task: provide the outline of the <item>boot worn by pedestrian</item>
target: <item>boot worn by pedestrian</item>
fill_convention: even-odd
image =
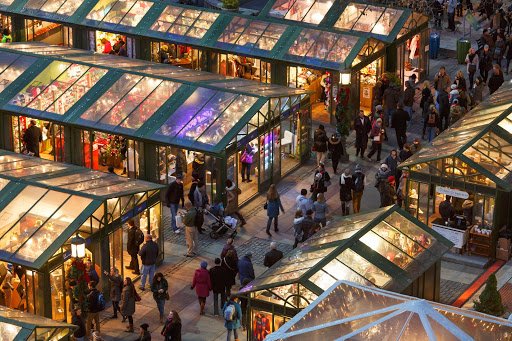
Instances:
[[[125,331],[128,332],[133,333],[134,331],[134,329],[133,324],[130,324],[126,329]]]

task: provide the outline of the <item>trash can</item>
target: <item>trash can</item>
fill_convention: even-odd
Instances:
[[[471,46],[471,44],[469,40],[462,38],[458,40],[457,41],[456,50],[457,54],[457,58],[458,64],[464,64],[466,56]]]
[[[440,35],[437,33],[431,33],[430,38],[429,46],[430,56],[431,59],[437,59],[439,51],[440,45]]]

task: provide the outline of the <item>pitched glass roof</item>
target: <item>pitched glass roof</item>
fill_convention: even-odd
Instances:
[[[19,55],[11,53],[5,53],[0,54],[0,93],[13,81],[16,79],[32,65],[36,59],[36,58],[28,56]]]
[[[99,26],[112,29],[118,25],[123,26],[133,27],[137,26],[142,19],[152,6],[155,3],[148,1],[122,0],[99,0],[91,11],[87,15],[84,21],[87,24],[99,22]]]
[[[36,13],[41,12],[45,12],[63,16],[68,17],[74,14],[77,9],[81,6],[84,0],[29,0],[23,8],[24,12],[32,12]]]
[[[404,13],[404,10],[381,6],[377,6],[359,3],[349,3],[346,7],[334,25],[335,28],[346,30],[350,30],[371,33],[376,35],[389,36]]]
[[[272,17],[281,18],[296,21],[300,21],[315,24],[319,24],[332,6],[334,1],[332,0],[275,0],[268,14]]]
[[[265,338],[270,341],[283,340],[331,340],[376,339],[404,341],[411,340],[505,340],[512,338],[512,323],[504,319],[476,312],[427,301],[372,287],[364,286],[346,281],[337,281],[313,302],[274,332]]]

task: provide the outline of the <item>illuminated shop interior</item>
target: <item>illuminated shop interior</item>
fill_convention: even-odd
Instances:
[[[3,301],[4,306],[61,321],[71,321],[70,310],[70,299],[66,290],[67,276],[73,261],[70,250],[70,240],[78,233],[86,242],[86,259],[90,259],[101,279],[103,271],[115,266],[123,277],[135,279],[136,275],[124,268],[131,262],[126,248],[128,221],[132,220],[145,234],[151,234],[161,250],[158,262],[163,261],[160,191],[164,186],[147,182],[125,178],[72,165],[60,163],[0,150],[0,270],[0,274],[7,274],[8,264],[12,264],[12,289]],[[99,287],[108,294],[108,280],[100,279]]]
[[[320,295],[338,280],[345,280],[432,300],[438,300],[440,289],[440,261],[442,256],[453,244],[396,206],[392,206],[362,214],[357,214],[347,217],[335,217],[328,226],[315,234],[302,245],[289,253],[282,259],[242,289],[241,293],[249,297],[248,311],[250,324],[248,329],[251,340],[263,340],[265,335],[276,330],[297,313],[311,304]],[[261,329],[263,323],[265,331]]]
[[[406,209],[421,221],[429,226],[444,225],[461,230],[467,242],[464,249],[469,253],[493,258],[498,231],[511,220],[512,165],[512,107],[510,103],[512,96],[510,92],[512,86],[507,83],[488,99],[480,104],[433,140],[432,144],[424,147],[400,166],[409,166],[410,172],[407,190]],[[440,218],[439,205],[447,196],[451,195],[451,201],[456,216],[448,221]]]
[[[311,126],[309,95],[307,91],[235,78],[228,78],[214,74],[144,61],[37,43],[13,43],[0,50],[0,66],[4,71],[0,75],[6,79],[3,95],[4,118],[9,130],[3,138],[4,149],[24,152],[24,133],[32,119],[44,134],[39,150],[42,158],[73,163],[95,170],[106,171],[112,166],[115,174],[162,183],[170,183],[179,172],[185,176],[185,189],[190,186],[194,172],[206,183],[211,200],[215,199],[219,188],[223,189],[226,178],[233,180],[243,190],[238,199],[239,203],[245,202],[267,188],[272,183],[299,167],[310,155],[309,139]],[[252,182],[241,182],[241,154],[251,142],[254,150],[253,163],[250,170]],[[13,74],[23,75],[13,79]]]
[[[311,340],[337,340],[360,339],[407,340],[427,341],[435,339],[440,340],[504,340],[512,338],[512,323],[505,319],[466,309],[462,309],[395,293],[377,288],[365,286],[347,281],[337,281],[316,300],[275,332],[269,335],[265,340],[271,341],[284,340],[288,341]]]

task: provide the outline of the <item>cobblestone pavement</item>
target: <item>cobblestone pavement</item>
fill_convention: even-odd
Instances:
[[[467,284],[454,281],[445,279],[441,279],[440,288],[440,302],[449,305],[455,301],[471,284]]]
[[[512,283],[505,283],[501,289],[499,289],[499,292],[501,296],[503,305],[505,305],[505,306],[508,311],[512,311]]]
[[[265,253],[269,250],[272,240],[255,237],[242,244],[237,247],[237,252],[240,257],[244,255],[249,252],[253,253],[252,254],[252,262],[255,264],[263,264]],[[281,251],[285,254],[293,249],[290,244],[277,242],[277,249]]]

